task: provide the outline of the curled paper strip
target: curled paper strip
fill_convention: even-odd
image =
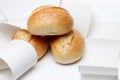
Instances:
[[[21,28],[20,27],[16,27],[16,26],[4,23],[0,23],[0,48],[4,46],[5,45],[10,42],[12,37],[15,33],[17,31]]]
[[[37,55],[35,50],[32,46],[32,45],[22,40],[13,40],[9,43],[7,43],[9,44],[3,47],[2,48],[0,51],[0,69],[9,68],[11,72],[13,79],[14,80],[16,80],[18,78],[29,69],[35,64],[36,64],[37,60]],[[5,76],[8,77],[10,76]],[[3,78],[2,80],[4,80]]]

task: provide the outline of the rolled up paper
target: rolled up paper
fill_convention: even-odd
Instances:
[[[12,38],[13,34],[16,34],[14,33],[20,29],[20,28],[13,25],[8,24],[4,23],[0,23],[0,49],[2,47],[11,41],[11,36]]]
[[[0,49],[4,46],[11,41],[11,38],[15,32],[19,30],[20,28],[9,24],[3,23],[1,21],[0,26],[0,43],[1,41],[0,45]],[[6,63],[5,65],[4,61],[0,60],[1,66],[0,64],[0,69],[6,68]],[[0,52],[0,54],[1,54],[1,53]]]
[[[18,78],[24,73],[28,70],[33,66],[36,64],[38,57],[35,50],[33,46],[27,42],[22,40],[13,40],[5,46],[1,48],[3,49],[0,50],[1,55],[0,53],[0,65],[1,65],[0,67],[5,67],[10,69],[13,79],[16,80]],[[7,75],[6,77],[8,77]]]
[[[48,40],[44,37],[32,35],[33,34],[29,33],[29,31],[24,29],[22,29],[18,30],[13,36],[12,39],[14,40],[15,39],[19,40],[23,40],[29,43],[35,48],[36,52],[37,56],[38,54],[38,59],[41,59],[45,54],[47,50],[49,45]]]

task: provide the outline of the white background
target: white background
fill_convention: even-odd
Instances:
[[[36,65],[23,76],[18,79],[19,80],[40,80],[38,79],[49,80],[80,80],[80,75],[78,71],[78,66],[79,62],[75,64],[71,65],[60,65],[56,63],[55,62],[52,57],[51,53],[48,52],[43,58],[43,59],[40,60],[37,65]],[[80,3],[88,3],[92,5],[92,26],[95,23],[115,23],[119,24],[120,22],[120,0],[79,0]],[[24,17],[28,16],[31,11],[36,7],[39,5],[46,4],[46,3],[51,4],[59,5],[59,1],[55,0],[22,0],[10,0],[12,1],[6,0],[0,0],[0,8],[3,13],[7,16],[8,20],[15,19],[19,17],[21,18],[22,17],[18,15],[22,15]],[[92,27],[91,26],[90,35],[87,35],[93,37],[95,36],[91,34],[94,34],[91,30],[94,28]],[[21,7],[18,6],[22,5],[21,6]],[[15,5],[16,7],[13,6]]]

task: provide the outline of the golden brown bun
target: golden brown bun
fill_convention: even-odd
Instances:
[[[74,29],[73,31],[65,35],[59,36],[58,36],[52,40],[50,45],[51,47],[53,57],[55,60],[57,62],[61,64],[68,64],[73,63],[77,61],[81,58],[83,50],[84,44],[84,39],[82,35],[76,30]]]
[[[18,39],[28,41],[30,40],[32,36],[27,30],[23,29],[19,30],[14,34],[12,39]]]
[[[33,11],[30,17],[29,18],[27,23],[29,32],[32,34],[36,35],[40,35],[44,36],[49,35],[62,35],[68,33],[72,30],[73,24],[73,20],[71,16],[68,11],[60,7],[53,6],[47,5],[45,6],[43,6],[39,7]]]
[[[37,53],[38,57],[39,60],[46,52],[48,48],[48,41],[44,38],[40,36],[36,36],[32,35],[27,31],[29,30],[22,29],[18,31],[14,34],[14,35],[12,39],[17,39],[26,41],[30,43],[35,49]]]
[[[35,49],[36,49],[37,53],[39,59],[45,54],[48,48],[48,44],[47,39],[46,41],[43,37],[37,36],[32,36],[32,37],[29,41],[30,45],[31,43]]]

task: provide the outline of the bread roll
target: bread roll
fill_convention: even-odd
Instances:
[[[28,19],[27,25],[28,27],[28,29],[31,34],[38,35],[46,36],[51,35],[62,35],[68,33],[72,30],[73,24],[73,19],[67,10],[63,9],[64,8],[48,5],[43,6],[39,7],[33,11],[31,15]]]
[[[39,60],[46,52],[48,47],[48,41],[44,38],[40,36],[35,36],[30,34],[27,30],[23,29],[22,29],[18,31],[14,34],[14,35],[12,39],[17,39],[26,41],[30,43],[35,49],[37,53],[38,57]]]
[[[81,58],[83,50],[84,44],[84,39],[82,35],[76,30],[74,29],[73,31],[65,35],[59,36],[57,36],[51,40],[50,44],[52,52],[53,57],[55,60],[57,62],[61,64],[68,64],[73,63],[77,61]]]
[[[20,29],[22,30],[18,30],[13,36],[12,39],[17,39],[24,40],[28,42],[29,42],[30,38],[31,40],[32,34],[30,34],[27,30],[23,29]]]

